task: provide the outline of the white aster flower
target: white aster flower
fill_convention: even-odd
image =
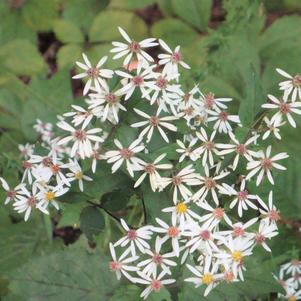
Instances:
[[[205,94],[201,93],[201,97],[200,99],[202,102],[204,108],[207,112],[210,111],[218,109],[216,108],[224,110],[227,109],[227,105],[224,104],[224,102],[231,102],[232,100],[232,98],[215,98],[215,95],[212,93]]]
[[[11,189],[6,181],[6,180],[1,177],[0,178],[0,179],[2,187],[6,192],[6,197],[4,203],[4,205],[8,204],[11,201],[15,201],[18,196],[23,194],[23,189],[25,186],[25,184],[23,183],[18,184],[16,187],[12,188]]]
[[[101,137],[94,134],[100,133],[103,130],[99,128],[93,128],[89,130],[85,130],[82,126],[80,129],[76,129],[64,121],[57,122],[57,126],[66,131],[70,132],[70,135],[61,139],[58,143],[58,145],[63,145],[73,141],[73,147],[72,145],[70,156],[73,157],[78,153],[82,159],[91,157],[92,152],[92,145],[91,141],[96,142],[102,142],[105,140]]]
[[[287,99],[291,94],[291,98],[294,103],[298,97],[301,102],[301,75],[299,74],[292,76],[283,70],[277,67],[276,71],[281,75],[288,79],[284,81],[279,83],[280,89],[280,90],[284,91],[284,98]]]
[[[130,265],[131,264],[139,258],[138,256],[132,256],[128,257],[131,251],[132,250],[128,249],[117,259],[116,253],[114,247],[115,246],[111,243],[109,244],[111,256],[113,260],[109,262],[109,267],[111,271],[115,273],[118,280],[120,280],[122,275],[122,274],[129,280],[133,282],[134,278],[127,272],[137,272],[140,268]]]
[[[126,56],[123,62],[123,65],[126,66],[131,62],[133,56],[135,55],[139,63],[144,66],[147,66],[148,62],[154,62],[153,58],[142,49],[153,47],[158,45],[155,38],[148,38],[141,41],[137,42],[129,37],[127,33],[121,27],[117,27],[120,33],[127,43],[117,42],[112,42],[114,48],[109,51],[112,53],[117,53],[113,57],[113,59],[118,59],[122,57]]]
[[[114,144],[117,146],[118,150],[114,150],[108,151],[105,154],[108,163],[114,163],[112,166],[112,173],[115,173],[120,167],[123,163],[125,160],[127,170],[132,177],[134,176],[134,170],[139,170],[139,165],[140,159],[136,158],[136,154],[140,152],[145,148],[144,145],[141,145],[141,139],[137,138],[139,139],[134,140],[127,148],[123,147],[123,146],[119,140],[115,139],[114,140]]]
[[[150,142],[155,128],[158,129],[159,132],[161,136],[165,141],[165,142],[169,143],[169,140],[167,136],[162,128],[165,128],[171,131],[177,131],[177,127],[169,122],[173,121],[178,119],[178,117],[172,116],[167,116],[159,117],[160,111],[158,110],[156,114],[157,115],[151,116],[138,109],[134,108],[135,112],[142,117],[147,119],[146,121],[142,121],[132,124],[131,126],[137,128],[146,126],[141,132],[139,135],[140,139],[146,135],[147,138],[146,143]]]
[[[171,164],[157,164],[166,157],[166,154],[163,154],[158,157],[151,163],[147,163],[141,160],[139,162],[139,166],[138,170],[140,170],[144,171],[142,174],[135,183],[134,188],[138,187],[146,177],[148,175],[149,177],[150,185],[153,191],[156,191],[157,188],[160,187],[161,177],[157,170],[167,170],[172,168],[174,166]]]
[[[208,110],[208,112],[209,116],[207,120],[208,122],[215,121],[213,128],[219,132],[220,133],[226,133],[226,134],[232,131],[232,127],[230,123],[230,121],[239,125],[240,127],[240,120],[238,115],[230,115],[227,111],[223,111],[218,108],[217,107],[214,111],[212,110]]]
[[[82,127],[85,128],[89,125],[92,120],[94,115],[93,114],[90,110],[87,110],[77,105],[71,105],[72,107],[75,111],[71,112],[68,112],[62,115],[65,117],[71,117],[73,118],[71,122],[75,127],[77,127],[82,124]]]
[[[272,116],[271,121],[272,122],[276,124],[280,124],[282,121],[284,117],[286,117],[291,126],[295,128],[296,127],[296,123],[292,117],[292,113],[296,114],[301,115],[301,105],[301,101],[297,102],[288,103],[287,100],[283,99],[283,101],[281,101],[274,96],[272,95],[268,95],[268,97],[271,101],[273,103],[267,103],[262,105],[263,108],[272,109],[277,109],[278,111]]]
[[[193,149],[193,147],[196,143],[199,140],[195,138],[191,140],[187,147],[185,145],[181,140],[176,140],[177,143],[180,148],[176,149],[176,153],[177,151],[181,155],[179,159],[179,162],[181,162],[187,157],[189,157],[190,160],[195,161],[199,158],[199,153],[195,150],[197,149]]]
[[[278,235],[277,227],[275,223],[271,224],[266,222],[265,220],[261,220],[260,224],[259,225],[259,230],[254,235],[254,240],[257,245],[261,245],[266,251],[271,252],[271,250],[268,245],[267,246],[266,240]]]
[[[273,203],[273,191],[271,191],[269,192],[268,201],[268,205],[266,205],[264,201],[258,196],[257,195],[257,199],[259,203],[262,208],[259,208],[259,210],[263,218],[263,220],[267,221],[270,223],[276,224],[280,219],[280,216],[279,211]]]
[[[163,70],[162,72],[167,75],[168,80],[169,79],[177,79],[178,81],[179,76],[178,69],[178,65],[180,65],[186,69],[190,69],[189,65],[184,62],[183,59],[182,53],[180,51],[180,46],[177,46],[173,52],[170,48],[163,40],[159,39],[159,43],[162,48],[168,53],[166,54],[160,54],[158,55],[159,61],[159,65],[164,65]]]
[[[34,148],[35,146],[31,144],[27,143],[25,145],[19,144],[18,146],[19,152],[20,150],[21,155],[25,160],[29,159],[32,154],[33,154],[34,150]]]
[[[265,116],[264,119],[263,119],[266,125],[267,129],[264,133],[262,137],[263,140],[265,140],[272,134],[279,140],[281,140],[280,129],[278,128],[286,123],[287,122],[283,122],[277,121],[279,122],[269,120],[268,117]]]
[[[151,239],[152,231],[151,231],[149,226],[145,226],[138,229],[130,229],[129,227],[123,219],[120,220],[122,226],[127,233],[126,236],[123,237],[117,241],[114,245],[115,247],[120,245],[123,248],[129,245],[128,249],[130,249],[132,256],[136,256],[136,246],[141,253],[145,253],[146,248],[147,249],[151,249],[149,243],[145,241]]]
[[[257,153],[254,160],[253,158],[252,161],[248,162],[247,166],[247,170],[251,170],[247,176],[246,179],[247,180],[251,179],[252,177],[258,173],[259,173],[257,177],[256,183],[257,187],[261,182],[264,176],[266,175],[271,184],[274,185],[274,182],[271,171],[273,168],[281,170],[286,170],[286,167],[285,167],[276,162],[283,159],[288,158],[288,157],[287,153],[283,152],[278,154],[271,157],[271,151],[272,147],[268,146],[265,153],[262,151],[257,152]]]
[[[84,72],[76,75],[71,78],[77,79],[81,79],[87,76],[88,80],[85,85],[83,92],[84,95],[86,95],[92,86],[99,89],[101,84],[102,85],[103,85],[105,81],[103,78],[112,78],[114,72],[112,70],[106,69],[101,69],[101,68],[105,63],[106,62],[108,57],[106,56],[102,57],[99,61],[95,67],[93,67],[87,56],[83,53],[82,55],[84,60],[84,63],[79,62],[77,61],[76,63],[80,68],[84,70]]]

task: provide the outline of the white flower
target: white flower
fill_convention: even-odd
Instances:
[[[54,186],[46,186],[46,187],[38,185],[40,190],[38,194],[38,199],[41,200],[40,205],[42,209],[47,209],[49,204],[53,205],[57,210],[59,210],[59,206],[56,200],[56,198],[61,196],[65,194],[69,189],[70,188],[62,188],[64,187],[57,185],[59,186],[52,187]]]
[[[38,209],[45,214],[49,214],[49,212],[42,206],[39,200],[39,197],[37,189],[37,185],[32,185],[32,192],[30,192],[24,187],[22,190],[24,195],[19,195],[13,205],[14,209],[15,210],[19,213],[21,213],[25,212],[24,219],[26,221],[28,220],[31,213],[33,209]]]
[[[208,114],[210,115],[207,120],[208,122],[215,121],[216,121],[214,125],[214,130],[218,130],[219,133],[227,133],[232,131],[232,127],[229,121],[230,121],[239,125],[240,127],[240,120],[238,115],[230,115],[227,111],[223,111],[218,108],[216,108],[214,112],[213,110],[208,110]]]
[[[147,163],[141,160],[139,162],[139,166],[138,170],[142,170],[144,171],[142,174],[134,184],[134,188],[138,187],[140,185],[147,175],[149,175],[149,177],[150,185],[153,191],[157,191],[156,190],[160,185],[161,179],[162,179],[160,175],[157,170],[167,170],[172,168],[174,166],[171,164],[157,164],[166,157],[166,154],[163,154],[158,157],[151,163]]]
[[[67,173],[68,179],[70,181],[78,180],[79,189],[83,192],[84,188],[83,184],[83,180],[88,181],[93,181],[93,179],[83,174],[82,170],[77,160],[70,160],[70,162],[68,165],[68,167],[71,172],[72,173]]]
[[[76,111],[70,112],[66,112],[68,113],[63,114],[63,116],[68,117],[73,117],[72,124],[74,124],[75,127],[77,127],[82,124],[82,127],[85,128],[89,125],[92,120],[94,115],[93,114],[91,111],[85,109],[80,106],[76,105],[72,105],[72,108]]]
[[[300,101],[301,99],[301,75],[298,74],[294,76],[294,77],[289,74],[283,70],[279,68],[277,68],[276,71],[283,76],[289,80],[284,81],[279,83],[280,89],[284,91],[284,98],[287,99],[292,93],[291,98],[294,103],[298,97]]]
[[[255,174],[259,173],[257,177],[256,183],[257,187],[261,182],[263,178],[266,174],[270,183],[274,185],[274,182],[271,171],[274,168],[281,170],[286,170],[286,168],[276,162],[283,159],[288,158],[288,157],[287,153],[283,152],[271,157],[271,151],[272,147],[268,146],[265,154],[263,151],[259,151],[256,155],[256,158],[249,162],[248,162],[247,166],[247,170],[251,170],[247,176],[246,179],[247,180],[251,179]]]
[[[149,275],[149,276],[139,271],[136,273],[142,278],[135,278],[135,282],[138,283],[142,284],[147,285],[146,289],[143,290],[140,296],[141,298],[146,299],[152,291],[157,292],[159,292],[164,285],[170,284],[175,282],[177,280],[173,279],[166,279],[162,280],[162,279],[166,274],[167,273],[163,270],[157,277],[156,273],[155,275]]]
[[[178,118],[178,117],[173,116],[169,116],[159,117],[160,112],[158,110],[156,114],[157,115],[151,116],[138,109],[134,108],[134,111],[139,115],[147,119],[146,121],[142,121],[132,124],[131,126],[136,128],[137,127],[141,127],[146,126],[141,132],[139,135],[140,139],[146,135],[147,138],[146,143],[150,142],[151,139],[155,128],[158,129],[159,132],[162,138],[163,138],[168,144],[169,140],[162,127],[174,132],[177,131],[177,127],[170,123],[168,122],[179,119]]]
[[[203,106],[207,112],[212,110],[216,110],[217,108],[225,110],[226,108],[227,110],[227,105],[224,104],[224,102],[231,102],[232,100],[232,98],[215,98],[215,96],[213,93],[203,94],[201,92],[201,99]]]
[[[180,240],[182,234],[182,230],[178,227],[176,221],[172,221],[172,225],[170,226],[159,218],[156,218],[156,222],[162,227],[152,227],[153,232],[161,233],[165,234],[161,241],[163,243],[170,239],[173,250],[174,253],[176,257],[178,257],[180,252],[179,242],[179,238]]]
[[[183,199],[184,197],[184,200],[190,199],[188,198],[191,197],[192,193],[186,186],[192,186],[199,185],[200,183],[199,176],[193,171],[195,171],[192,167],[192,165],[188,165],[171,178],[162,178],[163,182],[163,186],[164,188],[170,184],[172,184],[173,188],[173,200],[174,204],[176,204],[179,198],[178,197],[178,189]]]
[[[248,148],[250,145],[254,144],[254,143],[259,136],[260,135],[255,135],[247,140],[246,142],[242,143],[240,143],[232,132],[228,132],[229,135],[234,144],[217,144],[216,147],[220,149],[218,154],[222,156],[235,152],[236,154],[233,161],[233,169],[234,171],[237,167],[239,160],[240,156],[241,156],[245,157],[248,161],[252,161],[252,156],[256,155],[256,152],[253,151]]]
[[[120,167],[123,163],[125,160],[127,170],[132,177],[134,176],[134,170],[138,170],[139,169],[139,165],[140,159],[139,159],[135,157],[137,153],[141,152],[145,147],[142,145],[140,145],[141,141],[142,140],[138,138],[131,143],[128,148],[124,148],[120,141],[116,139],[114,139],[114,144],[117,146],[118,150],[114,150],[108,151],[105,154],[108,163],[114,163],[112,166],[112,173],[115,173]]]
[[[180,153],[181,155],[179,159],[179,162],[181,162],[186,158],[184,157],[189,157],[192,161],[196,161],[199,157],[199,155],[196,149],[192,149],[198,140],[195,138],[191,140],[187,148],[184,143],[180,140],[176,140],[177,143],[180,148],[175,150],[177,151],[176,152]]]
[[[186,264],[187,268],[197,277],[193,277],[187,278],[184,280],[187,282],[191,282],[195,284],[195,287],[198,287],[203,284],[207,286],[204,293],[204,296],[207,296],[212,289],[218,284],[217,280],[221,280],[223,278],[223,274],[218,274],[218,264],[216,263],[212,263],[212,257],[208,255],[205,259],[205,261],[203,269],[202,269],[198,267],[194,267],[188,264]]]
[[[4,203],[5,205],[9,203],[11,201],[15,201],[18,196],[22,194],[24,194],[23,191],[24,186],[25,188],[25,184],[23,183],[18,184],[15,188],[10,188],[6,180],[1,177],[0,178],[0,179],[2,187],[6,192],[6,197]]]
[[[279,140],[281,140],[280,129],[278,128],[286,123],[287,122],[283,122],[277,121],[279,122],[269,120],[268,117],[265,116],[264,119],[263,119],[266,124],[267,128],[268,128],[265,132],[262,137],[263,140],[265,140],[272,134]]]
[[[174,224],[178,223],[181,228],[185,228],[186,224],[194,221],[195,218],[195,220],[199,220],[202,218],[197,214],[193,211],[194,210],[189,209],[189,200],[187,200],[182,202],[178,202],[175,206],[169,207],[162,209],[162,212],[167,212],[172,214],[172,220],[173,224]]]
[[[125,94],[125,96],[124,100],[128,100],[132,95],[136,88],[139,88],[142,94],[142,98],[146,97],[146,98],[150,97],[147,95],[149,94],[148,89],[155,89],[154,73],[152,69],[155,67],[153,66],[148,67],[148,68],[141,71],[141,69],[137,69],[137,71],[136,75],[132,75],[123,71],[115,71],[116,74],[123,78],[127,79],[129,81],[125,85],[116,92],[118,94]]]
[[[136,246],[138,249],[141,253],[145,253],[145,249],[150,249],[149,243],[145,241],[151,239],[152,232],[148,226],[145,226],[138,229],[130,229],[126,223],[122,218],[120,221],[122,226],[127,233],[126,236],[123,237],[117,241],[114,245],[115,247],[120,245],[121,247],[125,247],[129,245],[128,249],[130,249],[132,256],[136,256]]]
[[[120,280],[122,274],[129,280],[133,282],[134,281],[133,277],[127,272],[136,272],[140,269],[139,268],[134,266],[128,265],[135,261],[139,258],[138,256],[134,256],[128,257],[129,254],[131,250],[127,249],[117,260],[116,253],[114,247],[112,243],[110,243],[109,246],[110,247],[110,251],[113,261],[110,261],[109,264],[110,270],[115,273],[118,280]]]
[[[201,157],[202,155],[202,165],[205,166],[209,161],[209,166],[213,166],[214,164],[214,154],[219,156],[219,153],[216,147],[216,143],[214,141],[215,136],[217,131],[213,131],[210,136],[210,138],[208,138],[208,136],[204,128],[202,127],[199,129],[201,130],[196,132],[196,136],[197,136],[200,141],[201,139],[202,144],[200,147],[196,149],[196,151]]]
[[[230,209],[233,209],[237,204],[239,218],[240,216],[241,218],[243,214],[243,210],[248,210],[248,206],[255,210],[258,210],[258,207],[254,204],[254,200],[257,200],[257,195],[249,194],[249,192],[246,188],[246,181],[243,179],[241,182],[240,189],[237,191],[232,187],[226,184],[223,184],[223,188],[221,190],[220,188],[220,193],[231,195],[235,195],[235,197],[230,204]]]
[[[286,273],[287,274],[293,274],[291,275],[300,274],[301,272],[301,261],[297,259],[294,259],[289,262],[283,265],[282,264],[282,268]]]
[[[269,100],[270,99],[272,103],[267,103],[262,105],[263,108],[272,109],[277,109],[278,111],[272,116],[271,121],[272,122],[276,124],[280,124],[284,118],[282,117],[286,117],[291,126],[295,128],[296,124],[291,114],[294,113],[300,115],[301,115],[301,110],[297,108],[301,108],[301,102],[294,102],[290,103],[286,101],[288,100],[283,99],[283,101],[278,100],[275,96],[271,95],[268,95]]]
[[[159,65],[164,65],[163,70],[162,72],[167,75],[167,78],[171,80],[172,79],[178,79],[179,77],[178,69],[178,65],[180,65],[186,69],[190,69],[189,65],[184,62],[183,59],[182,54],[180,51],[180,46],[177,46],[173,52],[170,48],[163,40],[159,39],[159,42],[160,46],[169,54],[160,54],[158,55],[159,61]]]
[[[142,272],[147,275],[155,275],[157,272],[158,266],[168,274],[170,275],[171,274],[169,266],[177,266],[177,263],[169,259],[169,258],[174,257],[174,253],[173,252],[162,254],[161,253],[161,249],[162,245],[161,240],[159,236],[157,236],[155,242],[155,249],[154,251],[147,249],[145,251],[146,254],[150,256],[150,258],[142,261],[138,263],[137,267],[144,267]]]
[[[93,173],[97,172],[96,171],[97,161],[104,160],[106,159],[104,154],[102,154],[101,149],[101,147],[97,141],[92,150],[92,156],[91,154],[92,160],[92,166],[91,168]]]
[[[98,116],[101,120],[103,122],[108,119],[112,122],[117,123],[119,122],[118,114],[119,110],[126,111],[126,109],[120,102],[120,96],[125,93],[119,93],[110,91],[109,86],[105,83],[97,93],[93,93],[89,94],[90,98],[89,103],[89,109],[91,109],[93,113]]]
[[[257,199],[259,203],[262,208],[259,208],[259,210],[265,220],[269,222],[274,224],[278,222],[280,219],[279,211],[278,211],[276,207],[273,203],[273,193],[271,190],[268,197],[268,205],[266,205],[262,199],[258,196],[257,195]]]
[[[52,132],[53,126],[51,123],[43,122],[39,119],[38,120],[37,118],[36,123],[33,127],[36,131],[38,133],[43,135],[43,134],[48,132]]]
[[[82,55],[84,60],[84,64],[80,62],[76,62],[77,65],[85,71],[72,77],[75,79],[80,79],[88,76],[88,80],[85,85],[83,92],[84,95],[86,95],[92,86],[99,89],[101,84],[102,86],[104,82],[105,82],[103,78],[112,78],[114,72],[112,70],[106,69],[101,69],[101,68],[107,60],[107,56],[101,58],[95,67],[92,66],[91,63],[85,54],[83,53]]]
[[[61,121],[57,123],[57,126],[66,131],[70,132],[70,136],[65,137],[61,139],[57,144],[60,145],[66,144],[71,141],[74,141],[71,151],[70,156],[73,157],[78,153],[82,159],[87,157],[91,157],[93,151],[91,141],[96,142],[102,142],[104,141],[102,137],[95,135],[95,134],[99,133],[103,130],[99,128],[95,128],[88,130],[82,127],[79,129],[74,128],[65,121]]]
[[[209,228],[211,224],[212,228],[213,227],[217,226],[223,219],[229,226],[232,226],[232,223],[230,219],[227,215],[222,207],[218,207],[214,208],[210,206],[207,202],[201,202],[203,203],[198,203],[198,206],[205,210],[209,211],[211,213],[205,214],[201,217],[200,222],[204,222],[203,226],[206,228]]]
[[[154,61],[152,57],[148,54],[143,49],[156,46],[158,45],[155,38],[151,38],[145,39],[140,42],[137,42],[129,37],[127,33],[120,27],[118,27],[118,29],[123,38],[125,39],[127,43],[116,42],[112,42],[114,48],[109,51],[112,53],[116,53],[113,57],[113,59],[118,59],[122,57],[126,56],[123,62],[123,65],[127,66],[130,62],[134,54],[135,55],[136,55],[138,62],[143,65],[147,65],[147,62],[152,62]]]
[[[33,154],[34,150],[34,148],[35,146],[31,144],[27,143],[24,145],[19,144],[18,146],[19,152],[20,150],[21,155],[25,160],[29,159],[32,154]]]
[[[221,189],[222,185],[218,183],[219,180],[225,177],[230,173],[228,172],[223,171],[219,174],[214,176],[210,176],[209,169],[207,165],[205,165],[204,169],[205,175],[199,177],[200,181],[201,188],[193,195],[192,200],[197,202],[200,203],[204,200],[209,192],[211,192],[212,197],[214,201],[218,206],[219,202],[217,194],[217,190]]]
[[[259,229],[257,233],[255,233],[254,240],[257,245],[261,245],[266,251],[271,252],[271,250],[268,245],[267,246],[266,240],[278,235],[277,227],[275,223],[273,224],[268,223],[264,220],[261,220],[261,221],[259,225]]]

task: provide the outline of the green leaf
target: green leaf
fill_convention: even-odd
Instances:
[[[126,286],[122,286],[117,289],[114,293],[114,295],[107,301],[120,301],[120,300],[124,301],[128,301],[139,300],[141,291],[137,286],[132,285],[128,285]]]
[[[65,227],[67,226],[78,227],[80,223],[80,215],[82,210],[85,205],[86,204],[81,203],[71,204],[65,203],[61,206],[62,210],[62,215],[57,226],[59,228]]]
[[[166,16],[172,16],[173,12],[172,4],[172,0],[158,0],[156,1],[158,5],[161,12]]]
[[[105,221],[103,215],[100,211],[100,210],[92,206],[87,206],[89,207],[84,208],[81,213],[80,216],[80,228],[87,237],[88,239],[92,241],[93,240],[93,236],[98,234],[104,229],[105,225]]]
[[[190,26],[179,20],[172,18],[168,18],[157,22],[152,26],[151,31],[153,36],[157,38],[161,38],[169,44],[174,47],[180,44],[184,46],[189,44],[196,40],[199,36],[197,32],[193,30]]]
[[[5,66],[13,72],[18,75],[32,75],[40,73],[46,70],[46,66],[43,60],[36,47],[32,43],[27,40],[21,39],[16,39],[0,47],[0,57],[3,62],[4,66]]]
[[[193,26],[203,31],[207,30],[209,19],[210,21],[211,12],[212,0],[172,0],[172,6],[175,13],[181,18]]]
[[[139,40],[147,37],[147,29],[146,25],[142,19],[133,13],[129,12],[122,11],[106,10],[106,11],[99,13],[94,20],[91,26],[89,34],[90,41],[93,42],[106,41],[119,40],[123,39],[120,34],[117,27],[120,26],[128,33],[130,37]]]
[[[57,60],[59,69],[61,69],[65,67],[70,67],[74,66],[76,59],[77,61],[80,57],[82,52],[82,47],[79,45],[73,44],[69,44],[67,45],[63,45],[63,46],[59,48],[57,55]]]
[[[245,126],[249,126],[253,123],[255,118],[257,114],[261,109],[261,104],[265,103],[265,96],[261,84],[261,80],[253,65],[251,64],[249,74],[249,79],[246,83],[246,94],[245,98],[241,100],[241,103],[239,109],[239,114],[241,122]]]
[[[63,20],[56,20],[53,25],[53,29],[57,38],[64,43],[80,43],[84,42],[84,37],[81,31],[78,26],[74,23],[69,21]]]
[[[85,33],[87,32],[91,25],[96,14],[105,8],[109,2],[109,0],[88,0],[90,1],[84,0],[65,0],[63,12],[63,18],[76,24],[81,28],[84,29]]]
[[[12,293],[18,296],[22,296],[26,300],[39,301],[37,300],[50,301],[64,301],[69,300],[78,301],[83,300],[87,301],[106,300],[112,295],[117,285],[117,281],[115,275],[109,272],[107,257],[98,252],[90,254],[84,247],[72,246],[64,251],[56,252],[50,255],[32,259],[28,264],[26,264],[11,275],[11,282],[9,288]]]
[[[110,3],[110,8],[123,9],[137,9],[145,7],[155,3],[157,1],[155,0],[130,0],[132,1],[124,0],[111,0]]]
[[[27,26],[31,28],[36,31],[46,31],[50,30],[52,26],[52,22],[58,17],[59,8],[58,1],[49,1],[31,0],[27,0],[22,9],[22,15]]]
[[[171,296],[169,292],[165,287],[161,288],[159,292],[153,292],[149,295],[148,300],[149,301],[172,301]]]

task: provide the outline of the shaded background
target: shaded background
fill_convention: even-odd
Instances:
[[[83,87],[79,81],[72,81],[71,76],[76,73],[74,63],[84,51],[93,62],[108,54],[113,40],[122,40],[116,26],[122,26],[135,40],[152,36],[163,39],[172,46],[181,45],[185,60],[192,68],[191,72],[184,72],[182,85],[189,90],[198,82],[203,92],[213,91],[217,96],[233,97],[235,101],[234,111],[239,112],[246,124],[251,123],[259,109],[248,105],[250,97],[260,98],[268,93],[278,95],[277,84],[281,78],[275,71],[276,67],[282,68],[293,75],[301,71],[301,0],[291,0],[127,0],[0,0],[0,158],[1,174],[15,184],[22,168],[17,145],[26,142],[35,143],[38,137],[32,127],[37,118],[54,123],[57,115],[69,110],[71,103],[81,103]],[[89,254],[83,253],[87,246],[80,229],[80,214],[82,207],[65,204],[67,214],[58,214],[52,220],[36,216],[26,224],[8,208],[0,207],[0,296],[4,301],[33,300],[116,300],[131,301],[138,300],[136,287],[121,285],[114,294],[111,290],[117,284],[108,275],[105,260],[99,260],[107,250],[108,241],[112,239],[114,228],[107,228],[90,243]],[[300,245],[300,222],[301,158],[300,121],[297,131],[287,126],[282,130],[283,141],[274,145],[275,152],[286,151],[291,157],[286,163],[288,171],[277,178],[278,185],[275,189],[275,196],[280,200],[277,204],[282,214],[280,233],[271,243],[274,256],[258,254],[251,264],[256,267],[248,282],[233,290],[222,289],[218,292],[211,294],[207,300],[220,301],[227,295],[228,300],[240,300],[239,289],[248,301],[261,296],[274,300],[275,294],[271,293],[275,285],[267,274],[279,263],[291,256],[298,256]],[[193,292],[183,289],[182,293],[166,291],[150,300],[202,300],[197,290]],[[28,274],[28,282],[18,282],[18,275]],[[115,68],[120,62],[108,61],[108,67]],[[29,282],[32,275],[36,276],[41,282]],[[135,200],[129,200],[130,206],[135,206]],[[16,270],[22,263],[27,264],[20,270]],[[64,264],[64,272],[58,269]],[[0,196],[4,200],[4,194],[1,190]],[[46,284],[49,278],[53,285]],[[253,93],[259,87],[260,93]],[[96,244],[101,248],[95,251]]]

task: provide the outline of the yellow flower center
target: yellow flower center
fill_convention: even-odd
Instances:
[[[288,301],[296,301],[297,300],[295,296],[290,296],[289,298],[288,296]]]
[[[179,214],[183,214],[187,212],[187,207],[185,203],[181,202],[182,203],[178,203],[176,206],[176,212]]]
[[[207,285],[208,285],[213,282],[213,275],[209,273],[205,274],[204,274],[202,278],[202,282]]]
[[[83,173],[80,171],[75,173],[75,177],[77,180],[81,180],[83,177]]]
[[[232,257],[235,262],[241,262],[241,261],[243,257],[242,252],[240,251],[235,251],[232,253]]]
[[[49,192],[46,192],[46,197],[47,201],[52,201],[55,197],[55,193],[51,191],[47,191]]]

